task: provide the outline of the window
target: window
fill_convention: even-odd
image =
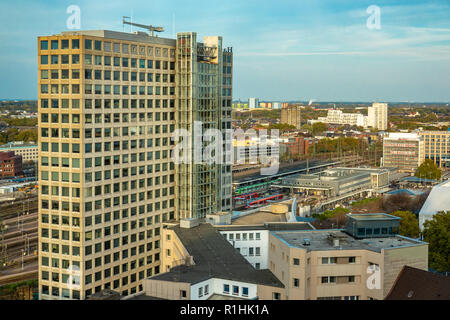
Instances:
[[[233,286],[233,295],[239,295],[239,286]]]
[[[41,43],[41,50],[48,50],[48,41],[46,40],[42,40]]]
[[[180,290],[180,299],[186,299],[187,295],[187,294],[186,290]]]
[[[279,295],[281,294],[277,292],[273,292],[273,300],[280,300],[281,295]]]
[[[300,286],[300,280],[298,278],[294,278],[293,281],[293,286],[297,288],[301,287]]]
[[[224,284],[223,287],[223,293],[229,294],[230,292],[230,286],[228,284]]]
[[[296,266],[300,265],[300,259],[296,258],[294,258],[293,261],[293,265],[297,265]]]
[[[198,288],[198,296],[201,297],[203,296],[203,287],[199,287],[201,288]]]

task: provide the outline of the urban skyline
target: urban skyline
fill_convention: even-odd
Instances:
[[[126,4],[82,1],[76,3],[51,1],[44,3],[19,0],[14,5],[4,4],[0,19],[6,26],[0,34],[4,50],[0,50],[0,263],[0,300],[224,300],[225,308],[190,306],[165,310],[169,314],[227,314],[234,300],[248,300],[244,309],[240,303],[237,314],[253,314],[254,300],[450,300],[450,265],[446,243],[450,236],[450,114],[450,22],[450,4],[437,0],[430,4],[420,0],[377,1],[321,0],[240,3],[234,0],[215,4],[201,0],[186,4],[178,0],[149,3],[133,0]],[[2,94],[23,96],[3,99]]]
[[[446,85],[450,67],[449,51],[450,25],[447,18],[450,11],[450,5],[444,1],[436,1],[430,4],[423,1],[400,1],[393,5],[388,1],[365,1],[355,4],[349,1],[299,2],[286,1],[280,4],[248,2],[244,4],[233,2],[221,5],[201,2],[187,5],[175,1],[167,6],[157,1],[146,9],[148,5],[133,1],[123,5],[118,4],[105,8],[101,2],[91,3],[82,1],[77,4],[81,12],[80,30],[101,30],[130,31],[130,26],[122,26],[122,15],[132,16],[134,21],[163,26],[165,30],[161,37],[172,37],[174,33],[195,30],[199,35],[220,34],[233,45],[236,69],[234,91],[235,100],[258,96],[262,100],[369,101],[449,102],[450,98]],[[14,31],[0,33],[4,49],[0,54],[0,81],[4,84],[0,90],[0,99],[37,99],[37,89],[35,81],[37,77],[36,44],[35,39],[40,34],[55,34],[63,30],[70,31],[66,24],[70,15],[66,10],[72,3],[19,1],[12,6],[5,4],[0,16],[5,31],[10,24],[15,26]],[[368,27],[371,14],[366,11],[372,4],[380,7],[380,29]],[[36,22],[35,15],[48,18]]]

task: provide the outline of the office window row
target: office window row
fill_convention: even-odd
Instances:
[[[175,75],[171,74],[163,73],[164,74],[157,73],[135,72],[122,71],[100,70],[85,69],[84,74],[84,80],[96,80],[119,81],[146,82],[154,82],[171,83],[175,83]],[[57,70],[52,70],[51,75],[51,79],[58,79],[59,74]],[[61,77],[63,79],[68,79],[68,70],[62,70]],[[42,75],[42,71],[47,71],[47,73],[44,73],[47,77],[41,79],[48,79],[48,71],[49,70],[42,70],[41,73]],[[75,71],[75,76],[79,76],[79,70],[71,70],[73,72]],[[64,73],[64,78],[62,77]]]

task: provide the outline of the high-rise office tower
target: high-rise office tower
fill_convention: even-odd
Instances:
[[[301,106],[295,105],[290,105],[288,106],[284,106],[281,110],[281,123],[287,124],[295,126],[296,130],[301,128]]]
[[[374,103],[371,105],[373,106],[368,108],[368,125],[379,130],[387,130],[388,126],[388,104],[386,103]]]
[[[192,163],[177,166],[170,158],[175,141],[171,141],[172,132],[178,128],[192,129],[195,121],[201,121],[204,128],[231,128],[231,103],[232,53],[230,48],[223,52],[221,37],[205,37],[204,43],[197,43],[196,33],[179,33],[176,39],[154,37],[142,32],[128,33],[100,30],[67,32],[38,38],[39,100],[39,172],[40,192],[39,215],[39,290],[41,299],[83,299],[103,289],[111,289],[126,295],[141,291],[143,278],[159,273],[161,223],[183,217],[201,217],[210,212],[229,210],[231,205],[231,166],[219,164],[208,165]]]

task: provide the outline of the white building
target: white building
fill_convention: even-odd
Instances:
[[[248,101],[248,105],[249,109],[252,109],[259,108],[259,99],[257,98],[249,98]]]
[[[282,106],[281,102],[273,102],[272,107],[272,109],[281,109],[282,107]]]
[[[388,124],[388,104],[386,103],[376,103],[376,102],[371,105],[373,106],[368,108],[368,126],[375,128],[379,130],[387,130]]]
[[[368,121],[367,117],[359,113],[345,113],[341,110],[333,109],[329,109],[326,117],[320,117],[316,120],[311,120],[308,122],[313,123],[320,122],[332,124],[337,124],[342,125],[349,124],[347,125],[366,127],[368,126]]]

